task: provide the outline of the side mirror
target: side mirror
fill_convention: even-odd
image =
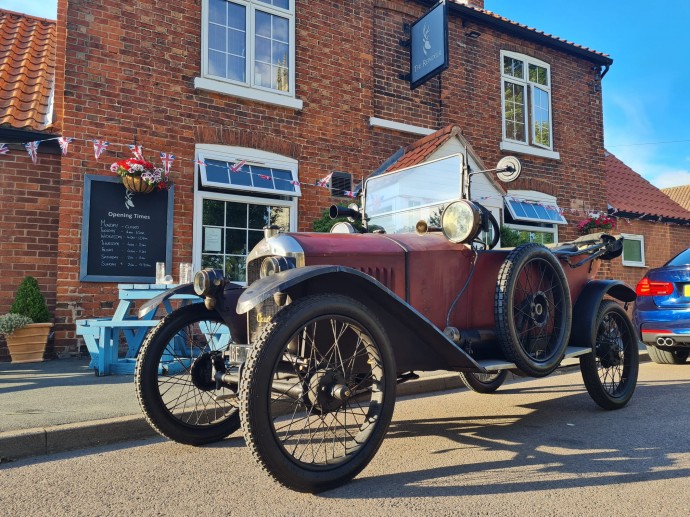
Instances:
[[[505,183],[511,182],[517,179],[521,172],[521,163],[518,158],[511,156],[507,156],[500,159],[496,167],[497,175],[499,180]]]

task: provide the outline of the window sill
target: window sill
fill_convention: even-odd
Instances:
[[[556,160],[560,160],[560,153],[536,147],[515,143],[513,142],[501,141],[500,148],[502,150],[525,154],[547,158]]]
[[[262,90],[258,90],[211,79],[199,77],[194,78],[194,88],[200,90],[225,94],[266,104],[299,110],[303,110],[303,101],[299,99]]]
[[[648,267],[644,264],[638,263],[632,263],[628,262],[628,263],[622,261],[622,265],[626,267],[646,268]]]

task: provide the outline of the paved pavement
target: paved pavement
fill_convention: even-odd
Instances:
[[[139,407],[131,374],[96,377],[88,367],[89,359],[74,358],[24,364],[0,363],[0,463],[24,457],[36,456],[153,436],[154,432],[145,420]],[[458,388],[463,385],[457,374],[450,372],[425,372],[416,380],[398,385],[398,395],[403,396]],[[642,361],[647,359],[646,352],[642,352]]]

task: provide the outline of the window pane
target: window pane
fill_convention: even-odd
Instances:
[[[225,276],[232,281],[242,282],[246,282],[246,257],[242,256],[227,256],[225,262]]]
[[[227,35],[225,27],[214,24],[209,24],[209,49],[217,50],[224,52],[228,49],[226,47],[227,39]]]
[[[271,66],[268,64],[259,63],[257,62],[254,69],[254,84],[260,86],[271,88]]]
[[[228,56],[228,68],[226,76],[229,79],[238,80],[236,81],[246,82],[246,73],[245,64],[246,60],[244,58],[232,55]]]
[[[201,268],[210,268],[223,270],[223,255],[211,255],[203,254],[202,257],[202,261]]]
[[[263,231],[255,230],[248,230],[248,250],[250,251],[262,240],[264,236]]]
[[[256,37],[255,42],[255,60],[264,63],[271,63],[271,40],[266,38],[260,37]]]
[[[211,50],[209,53],[209,74],[221,77],[226,77],[226,55],[227,54]]]
[[[288,61],[289,45],[277,42],[273,42],[272,49],[272,64],[287,68],[288,66]]]
[[[510,57],[504,56],[504,60],[503,73],[510,76],[521,79],[524,79],[523,62],[521,61]]]
[[[295,191],[295,185],[292,184],[292,175],[291,171],[277,169],[273,169],[273,173],[275,188],[281,190],[293,192]]]
[[[246,204],[242,203],[236,203],[228,202],[227,205],[226,226],[230,227],[241,228],[246,228],[247,220],[247,208]]]
[[[277,7],[284,9],[289,9],[289,0],[258,0],[259,2]]]
[[[227,2],[224,0],[211,0],[209,4],[209,21],[223,25],[227,25],[227,8],[226,10]]]
[[[551,145],[550,137],[549,100],[549,93],[535,87],[533,89],[533,115],[534,135],[535,143],[548,147]]]
[[[288,19],[277,16],[272,16],[273,25],[273,29],[272,36],[274,40],[286,43],[289,42],[289,23]]]
[[[548,73],[546,68],[531,64],[529,64],[529,81],[546,86],[548,86]]]
[[[254,187],[262,188],[273,189],[273,183],[271,173],[271,169],[262,167],[252,167],[252,178]]]
[[[226,241],[225,254],[246,254],[246,230],[228,229],[226,232]]]
[[[506,129],[506,138],[525,142],[526,140],[524,117],[525,109],[524,86],[507,81],[504,81],[504,102]]]
[[[249,205],[249,223],[248,228],[261,229],[265,226],[270,225],[270,207],[263,205]]]
[[[623,260],[631,262],[642,262],[642,249],[641,242],[637,240],[626,238],[623,242]]]
[[[276,225],[282,228],[286,231],[288,231],[290,227],[290,209],[286,207],[272,207],[270,210],[270,221],[272,225]]]
[[[234,29],[228,30],[228,51],[233,54],[238,56],[245,57],[246,51],[246,37],[244,32]]]
[[[260,36],[271,38],[271,20],[272,16],[268,14],[261,11],[256,11],[255,22],[255,35]]]
[[[246,8],[240,5],[232,3],[228,3],[228,26],[237,29],[241,31],[246,32]]]
[[[289,91],[289,81],[287,68],[279,67],[272,67],[272,83],[276,90],[283,91]]]
[[[224,218],[224,202],[213,200],[204,200],[202,212],[202,225],[209,225],[222,226]]]
[[[206,160],[206,172],[207,180],[211,182],[222,183],[229,183],[227,169],[224,162],[222,162],[211,160]]]

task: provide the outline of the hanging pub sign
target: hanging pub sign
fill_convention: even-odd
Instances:
[[[96,175],[86,175],[84,187],[80,280],[90,282],[130,282],[153,283],[156,277],[156,262],[165,262],[167,271],[172,271],[172,233],[174,186],[167,190],[157,190],[148,194],[134,194],[126,189],[119,178]]]
[[[448,44],[447,8],[446,1],[442,1],[411,25],[410,55],[410,76],[411,90],[416,88],[449,67]]]

